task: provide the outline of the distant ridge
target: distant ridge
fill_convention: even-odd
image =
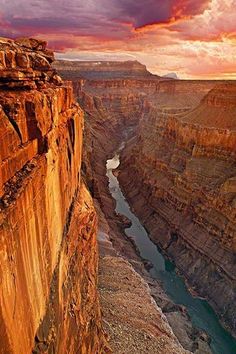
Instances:
[[[179,80],[179,78],[176,73],[172,72],[171,73],[167,73],[167,74],[163,76],[163,78],[167,78],[172,79]]]
[[[71,76],[72,73],[74,77],[91,79],[110,78],[155,78],[160,79],[160,76],[154,75],[147,70],[146,66],[137,61],[79,61],[61,60],[57,60],[54,64],[55,68],[62,73],[64,78]]]

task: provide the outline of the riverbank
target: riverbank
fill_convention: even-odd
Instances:
[[[138,253],[130,239],[125,235],[124,230],[127,225],[127,218],[126,221],[114,212],[116,206],[113,202],[113,209],[106,206],[111,204],[110,198],[112,200],[107,184],[107,188],[103,190],[103,195],[101,196],[102,204],[102,208],[105,213],[105,217],[100,208],[98,212],[101,225],[100,229],[99,238],[100,249],[99,252],[102,258],[108,256],[117,254],[128,260],[137,273],[141,275],[144,280],[148,285],[150,293],[155,300],[157,305],[161,308],[172,328],[176,336],[185,349],[187,349],[197,354],[211,353],[210,349],[207,343],[208,339],[204,332],[195,328],[192,324],[183,306],[175,305],[164,292],[159,282],[152,278],[145,267],[142,259]],[[116,228],[114,228],[114,224],[116,224]]]
[[[161,309],[156,304],[151,295],[151,291],[147,281],[134,269],[134,265],[141,270],[145,271],[141,262],[133,259],[132,264],[114,248],[110,238],[111,230],[103,213],[98,203],[96,203],[96,207],[99,218],[99,230],[98,234],[99,254],[99,288],[103,322],[103,326],[108,336],[109,344],[114,354],[150,354],[150,352],[154,354],[190,354],[190,352],[184,349],[178,341]],[[138,256],[134,252],[135,259]]]
[[[100,259],[99,284],[100,297],[103,314],[103,324],[106,332],[109,336],[109,343],[114,353],[119,354],[127,353],[130,354],[147,354],[151,353],[160,354],[190,354],[190,352],[183,349],[174,334],[169,324],[163,315],[161,309],[157,307],[151,296],[148,285],[138,273],[134,269],[129,262],[122,257],[114,256],[105,256]]]

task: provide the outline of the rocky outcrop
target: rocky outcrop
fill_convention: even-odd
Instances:
[[[236,111],[236,85],[232,83],[226,83],[211,90],[196,108],[185,113],[177,114],[167,110],[159,109],[151,109],[140,123],[138,136],[130,142],[124,153],[119,179],[128,199],[150,234],[153,240],[173,259],[192,287],[198,290],[201,295],[209,299],[222,320],[236,333],[235,312],[235,290],[236,280],[235,276],[236,228],[236,194],[235,185],[236,165],[235,161],[236,129],[235,117]],[[130,174],[136,178],[129,178]]]
[[[1,38],[0,47],[0,68],[1,72],[0,77],[0,87],[6,87],[7,89],[14,88],[30,88],[45,87],[46,83],[54,81],[57,84],[61,83],[61,79],[52,68],[50,64],[53,62],[54,58],[53,52],[46,49],[46,42],[33,39],[23,38],[19,39],[14,42],[10,40]]]
[[[50,64],[53,60],[53,54],[45,48],[47,43],[33,39],[22,39],[14,41],[6,39],[0,39],[0,136],[1,140],[0,153],[0,269],[1,292],[0,297],[0,353],[7,353],[92,353],[99,353],[105,351],[97,289],[97,247],[96,243],[97,219],[92,200],[81,179],[82,132],[84,123],[83,111],[74,101],[72,87],[63,83]]]

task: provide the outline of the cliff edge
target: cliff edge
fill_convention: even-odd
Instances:
[[[16,41],[0,38],[0,232],[0,353],[99,353],[105,351],[97,289],[97,263],[98,259],[96,238],[97,226],[97,218],[92,200],[81,179],[81,163],[83,120],[83,112],[74,101],[72,86],[64,84],[51,65],[54,59],[53,53],[46,49],[46,42],[33,39],[20,39]]]

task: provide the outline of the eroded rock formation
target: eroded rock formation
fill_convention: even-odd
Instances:
[[[0,38],[0,212],[0,349],[1,353],[49,353],[101,353],[105,351],[97,289],[97,246],[96,241],[97,219],[92,200],[81,179],[82,132],[84,121],[83,112],[73,98],[73,91],[71,85],[65,85],[50,64],[53,60],[53,53],[47,50],[45,42],[32,39],[22,39],[14,41]]]
[[[140,123],[138,136],[130,143],[123,156],[119,179],[127,197],[150,234],[152,238],[176,263],[178,267],[188,280],[192,287],[197,289],[201,295],[206,297],[210,300],[220,317],[235,333],[236,329],[235,317],[236,253],[236,191],[235,186],[236,164],[235,154],[236,140],[236,85],[232,83],[226,83],[211,90],[195,109],[179,114],[167,110],[151,108],[149,112]],[[129,178],[131,174],[136,178]]]

